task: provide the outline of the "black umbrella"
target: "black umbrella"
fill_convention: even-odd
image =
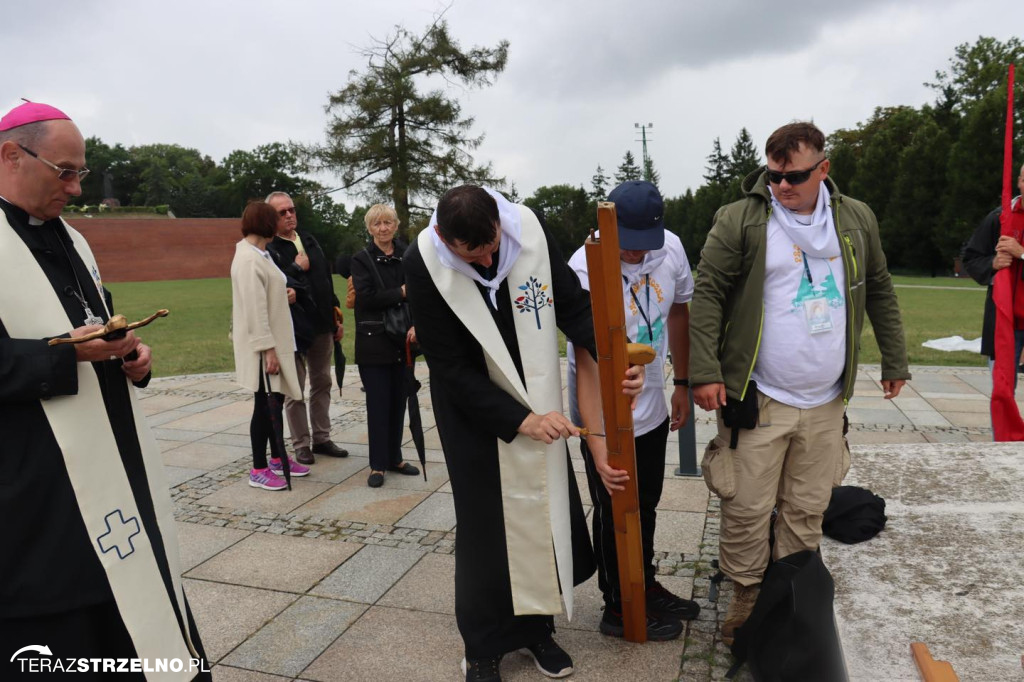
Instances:
[[[407,336],[406,341],[406,355],[405,384],[408,402],[409,427],[418,455],[421,464],[424,480],[427,481],[425,458],[425,447],[423,430],[417,395],[421,383],[415,378],[415,364],[410,341]]]
[[[334,345],[335,374],[339,391],[339,397],[342,396],[344,375],[345,374],[346,360],[340,341],[335,340]],[[336,324],[343,324],[343,316],[340,308],[334,306],[334,316]]]
[[[271,445],[271,453],[279,453],[282,469],[288,490],[291,491],[291,477],[289,456],[285,448],[283,421],[283,397],[282,393],[276,393],[271,390],[270,377],[269,373],[265,373],[264,377],[267,394],[267,417],[271,425],[271,437],[273,441]]]

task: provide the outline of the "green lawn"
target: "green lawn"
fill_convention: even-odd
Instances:
[[[112,291],[115,310],[133,321],[149,315],[159,308],[167,308],[171,312],[167,318],[157,320],[147,327],[139,330],[138,335],[154,349],[154,376],[170,376],[184,374],[232,371],[234,366],[232,345],[227,336],[231,318],[231,289],[230,278],[129,283],[109,283],[105,285]],[[352,310],[346,310],[346,333],[342,345],[350,364],[354,356],[351,332]],[[335,276],[335,291],[344,293],[345,281]]]
[[[985,357],[971,352],[945,352],[922,347],[921,343],[927,340],[958,335],[966,339],[980,338],[986,289],[970,279],[952,278],[908,277],[893,277],[896,284],[923,286],[957,287],[964,290],[916,288],[897,286],[896,291],[899,300],[906,338],[910,364],[969,366],[984,366],[987,362]],[[872,328],[866,323],[862,338],[861,363],[880,363],[880,356]]]
[[[169,308],[171,316],[156,321],[138,333],[154,350],[154,376],[230,371],[233,369],[232,348],[227,336],[231,313],[231,291],[229,279],[197,280],[107,284],[113,293],[115,309],[133,321],[150,314],[160,308]],[[921,286],[964,287],[964,291],[899,287],[897,291],[906,331],[909,355],[911,364],[950,365],[985,365],[984,357],[963,351],[951,353],[926,349],[919,345],[925,340],[955,335],[971,338],[980,336],[985,289],[968,279],[894,276],[895,283]],[[862,341],[861,362],[878,363],[880,358],[871,328],[867,324]],[[352,311],[346,310],[346,334],[342,345],[353,372]],[[335,290],[344,293],[344,281],[335,276]]]

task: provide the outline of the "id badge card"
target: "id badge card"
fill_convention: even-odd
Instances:
[[[833,328],[829,305],[824,295],[803,300],[803,304],[805,321],[810,334],[816,334],[830,332]]]

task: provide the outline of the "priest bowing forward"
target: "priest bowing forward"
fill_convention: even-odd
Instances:
[[[431,399],[452,486],[457,519],[456,560],[456,617],[465,645],[466,680],[500,680],[499,665],[503,654],[524,648],[546,676],[563,677],[572,673],[572,659],[552,639],[554,613],[572,614],[572,587],[594,574],[595,566],[579,493],[563,439],[579,432],[563,414],[557,328],[574,342],[590,371],[595,371],[593,327],[589,297],[547,233],[537,215],[490,190],[468,185],[452,189],[443,196],[429,226],[408,250],[405,261],[407,289],[419,340],[430,370]],[[643,379],[636,368],[624,382],[624,390],[638,394]]]
[[[103,674],[99,659],[165,659],[179,673],[160,673],[160,680],[209,679],[208,666],[182,590],[175,528],[159,450],[144,420],[132,386],[149,382],[151,352],[131,331],[121,340],[49,346],[46,339],[63,335],[82,336],[97,329],[111,317],[111,303],[88,243],[59,217],[68,199],[81,194],[81,179],[85,177],[85,143],[76,125],[61,111],[46,105],[26,102],[0,119],[0,467],[6,474],[0,489],[0,517],[6,520],[0,566],[0,678],[9,679],[39,668],[24,660],[46,646],[53,661],[77,658],[76,679],[99,679]]]

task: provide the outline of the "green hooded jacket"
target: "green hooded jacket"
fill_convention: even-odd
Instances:
[[[765,275],[767,225],[772,205],[763,166],[742,181],[745,198],[719,208],[701,254],[690,316],[690,385],[724,383],[729,399],[742,399],[757,359],[764,317],[763,288]],[[846,304],[847,322],[846,357],[842,395],[845,402],[853,395],[865,311],[870,318],[882,357],[882,380],[910,379],[899,308],[880,242],[876,217],[866,204],[841,194],[830,178],[826,178],[846,276]]]

